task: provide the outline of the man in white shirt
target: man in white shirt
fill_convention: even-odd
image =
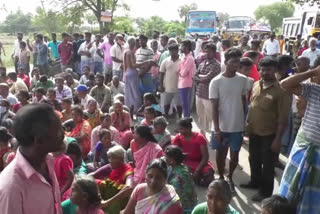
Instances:
[[[18,66],[17,68],[19,58],[20,48],[20,42],[23,41],[23,35],[22,33],[18,33],[17,36],[17,38],[14,43],[14,48],[13,52],[11,56],[12,59],[14,59],[15,66],[15,70],[17,73],[17,70]]]
[[[160,69],[160,81],[159,92],[161,92],[161,104],[164,105],[164,112],[166,117],[168,116],[170,108],[172,101],[174,101],[174,103],[177,107],[179,118],[181,118],[182,114],[181,100],[179,95],[178,88],[178,81],[179,75],[178,77],[179,66],[181,62],[179,58],[179,45],[177,44],[172,44],[170,45],[169,45],[168,49],[170,53],[171,57],[166,58],[161,64]]]
[[[124,41],[123,37],[121,34],[117,34],[119,35],[116,35],[116,43],[112,46],[110,50],[110,54],[112,59],[112,74],[118,76],[121,81],[123,78],[123,70],[122,65],[123,61],[124,47],[123,48]]]
[[[280,53],[280,48],[279,41],[275,39],[275,33],[273,33],[270,35],[270,39],[266,40],[263,45],[263,49],[262,50],[265,56],[277,57]]]
[[[230,158],[228,178],[229,185],[232,192],[235,192],[232,176],[238,164],[239,157],[239,153],[243,139],[242,132],[243,134],[245,123],[244,108],[246,103],[247,79],[244,75],[237,73],[237,71],[240,65],[240,59],[242,55],[241,49],[231,48],[225,52],[225,62],[226,68],[225,72],[221,73],[210,82],[209,89],[209,99],[211,99],[213,104],[213,113],[214,131],[212,139],[212,147],[217,150],[216,155],[216,160],[220,179],[224,179],[225,160],[230,147]]]
[[[55,78],[56,88],[55,87],[56,95],[56,99],[61,103],[63,99],[67,98],[72,100],[73,98],[72,94],[72,90],[68,87],[64,85],[64,79],[61,77],[57,77]]]
[[[93,51],[94,51],[93,47],[93,43],[94,43],[91,39],[92,34],[89,32],[85,32],[85,42],[83,42],[80,46],[78,50],[78,54],[81,55],[81,75],[82,73],[82,69],[86,66],[88,66],[93,73],[94,70],[94,64],[93,55],[94,55]]]
[[[17,95],[20,91],[25,90],[23,91],[28,91],[28,88],[25,83],[21,78],[17,77],[17,73],[13,72],[12,72],[8,74],[8,76],[12,82],[12,85],[10,89],[10,93]]]
[[[310,59],[310,66],[311,68],[314,64],[314,63],[318,56],[320,56],[320,49],[315,48],[317,47],[317,40],[315,38],[311,38],[309,42],[309,48],[302,53],[302,56],[307,57]]]

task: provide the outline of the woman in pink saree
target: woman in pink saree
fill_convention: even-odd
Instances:
[[[143,125],[139,125],[135,130],[134,136],[134,140],[132,141],[130,146],[132,154],[133,154],[134,162],[134,180],[135,184],[137,184],[145,182],[145,174],[147,166],[153,159],[159,158],[164,156],[164,153],[161,147],[155,142],[157,142],[153,135],[152,136],[151,129],[147,126]]]
[[[114,112],[111,113],[111,120],[112,126],[116,128],[119,132],[120,134],[120,143],[124,149],[127,149],[131,140],[133,139],[133,135],[131,129],[130,131],[131,122],[131,118],[129,113],[123,110],[123,104],[119,101],[115,101],[113,105],[114,109]]]
[[[167,165],[163,159],[155,159],[150,162],[145,172],[146,178],[146,183],[143,183],[136,186],[124,211],[124,214],[150,214],[148,213],[157,214],[181,214],[183,213],[181,204],[180,199],[173,186],[166,184],[167,176]]]

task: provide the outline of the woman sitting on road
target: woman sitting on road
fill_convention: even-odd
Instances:
[[[130,146],[132,154],[133,154],[135,169],[134,174],[134,178],[135,184],[137,184],[145,182],[145,174],[146,168],[150,161],[156,158],[159,158],[165,155],[161,147],[157,144],[155,139],[151,132],[151,129],[147,126],[143,125],[139,125],[135,130],[134,136],[134,140],[132,141]]]
[[[145,214],[149,213],[158,214],[182,214],[182,209],[178,194],[176,192],[173,186],[166,184],[167,174],[167,165],[163,159],[156,159],[150,162],[145,172],[146,176],[146,183],[143,183],[136,186],[131,196],[128,204],[124,211],[124,214]]]
[[[72,116],[75,126],[71,132],[67,134],[68,137],[72,137],[76,139],[80,146],[82,151],[83,157],[86,157],[90,150],[91,142],[90,144],[91,131],[91,127],[88,121],[84,119],[83,109],[79,106],[74,106],[72,109]]]
[[[195,189],[195,185],[191,175],[189,171],[188,167],[183,164],[183,160],[185,159],[185,155],[182,153],[182,149],[177,146],[171,145],[166,147],[165,151],[166,161],[171,168],[168,178],[168,183],[174,187],[180,198],[181,203],[185,214],[190,213],[197,204],[197,195]]]
[[[216,180],[211,183],[208,188],[207,195],[207,201],[200,204],[196,206],[192,212],[192,214],[214,214],[239,214],[239,212],[234,209],[230,204],[232,197],[232,196],[228,183],[224,180],[220,179],[222,180]]]
[[[123,104],[119,101],[115,101],[113,105],[114,107],[114,111],[111,115],[112,126],[113,126],[119,131],[120,135],[120,144],[126,149],[129,145],[130,141],[133,139],[133,135],[131,129],[130,131],[131,122],[131,118],[129,113],[124,111],[123,108]]]
[[[186,165],[190,168],[193,175],[194,181],[198,184],[202,186],[208,186],[214,179],[214,169],[212,164],[209,160],[209,155],[207,146],[207,142],[205,138],[201,133],[197,132],[192,132],[192,118],[184,118],[179,121],[179,133],[173,140],[172,144],[180,147],[184,153],[188,155],[184,163]]]

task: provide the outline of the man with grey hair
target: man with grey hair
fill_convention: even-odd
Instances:
[[[314,65],[314,63],[317,57],[320,56],[320,49],[317,49],[317,40],[315,38],[311,38],[309,41],[309,48],[302,53],[302,56],[307,57],[310,59],[310,67],[313,67]]]

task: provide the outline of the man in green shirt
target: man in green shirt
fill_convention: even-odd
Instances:
[[[48,79],[49,78],[45,75],[44,75],[40,77],[39,81],[37,81],[35,88],[36,89],[41,87],[44,88],[45,92],[46,91],[50,88],[54,88],[54,84],[52,80]]]

